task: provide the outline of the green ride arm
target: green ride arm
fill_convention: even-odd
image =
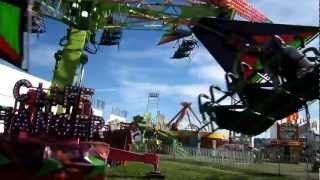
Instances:
[[[75,77],[77,68],[80,66],[81,62],[81,57],[86,44],[86,40],[88,35],[88,31],[80,30],[70,27],[70,31],[67,43],[63,49],[62,54],[62,59],[60,60],[54,73],[54,78],[53,76],[52,84],[57,86],[61,88],[64,88],[65,86],[72,85]]]

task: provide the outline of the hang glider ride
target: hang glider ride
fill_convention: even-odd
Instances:
[[[218,88],[211,88],[211,97],[204,95],[199,96],[200,111],[205,114],[221,128],[243,133],[250,135],[257,135],[268,129],[275,121],[284,118],[293,113],[298,111],[308,102],[318,98],[318,68],[319,52],[314,48],[307,48],[301,53],[296,49],[302,49],[308,43],[318,35],[319,27],[287,25],[264,23],[253,23],[241,21],[234,21],[212,18],[201,18],[193,29],[193,31],[196,36],[208,50],[225,71],[228,90],[226,92],[222,91]],[[233,98],[238,95],[239,100],[233,104],[227,105],[219,105],[219,103],[229,97]],[[215,89],[225,93],[223,97],[219,99],[215,99],[214,94]],[[307,57],[308,52],[313,52],[315,57]],[[203,103],[203,98],[210,100]]]

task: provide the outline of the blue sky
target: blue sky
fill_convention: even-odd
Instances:
[[[174,54],[173,43],[161,46],[156,46],[161,36],[162,32],[150,31],[124,31],[124,35],[119,50],[115,47],[101,47],[96,55],[89,55],[89,62],[86,66],[86,72],[84,80],[84,85],[89,87],[107,90],[96,92],[96,95],[101,98],[105,98],[107,105],[106,110],[110,111],[111,107],[118,107],[129,112],[129,116],[143,113],[146,109],[147,97],[147,93],[151,91],[158,91],[160,95],[159,110],[164,113],[167,119],[171,119],[180,108],[180,101],[189,101],[193,103],[193,109],[198,110],[196,99],[199,93],[206,93],[210,84],[224,86],[223,75],[223,71],[216,63],[209,53],[201,46],[195,52],[191,61],[179,60],[173,60],[169,58]],[[276,23],[282,23],[306,25],[317,25],[318,21],[318,0],[310,0],[302,2],[301,0],[251,0],[251,2],[268,17]],[[46,20],[47,32],[38,38],[33,37],[31,48],[31,73],[48,80],[52,79],[52,74],[54,63],[53,53],[62,48],[58,44],[61,37],[65,35],[66,31],[66,26],[58,22],[51,20]],[[316,119],[317,111],[317,107],[313,107],[313,113]]]

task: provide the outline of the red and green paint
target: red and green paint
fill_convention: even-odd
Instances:
[[[23,45],[22,41],[23,37],[23,17],[25,8],[21,5],[16,3],[10,3],[0,0],[0,57],[9,62],[21,68],[23,49]]]

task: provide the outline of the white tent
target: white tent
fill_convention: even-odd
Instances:
[[[14,104],[13,92],[13,88],[16,82],[22,79],[26,79],[30,81],[33,85],[34,86],[38,86],[39,82],[43,83],[43,87],[47,89],[50,85],[50,82],[40,78],[32,75],[19,69],[7,64],[0,61],[0,105],[5,106],[13,106]]]

